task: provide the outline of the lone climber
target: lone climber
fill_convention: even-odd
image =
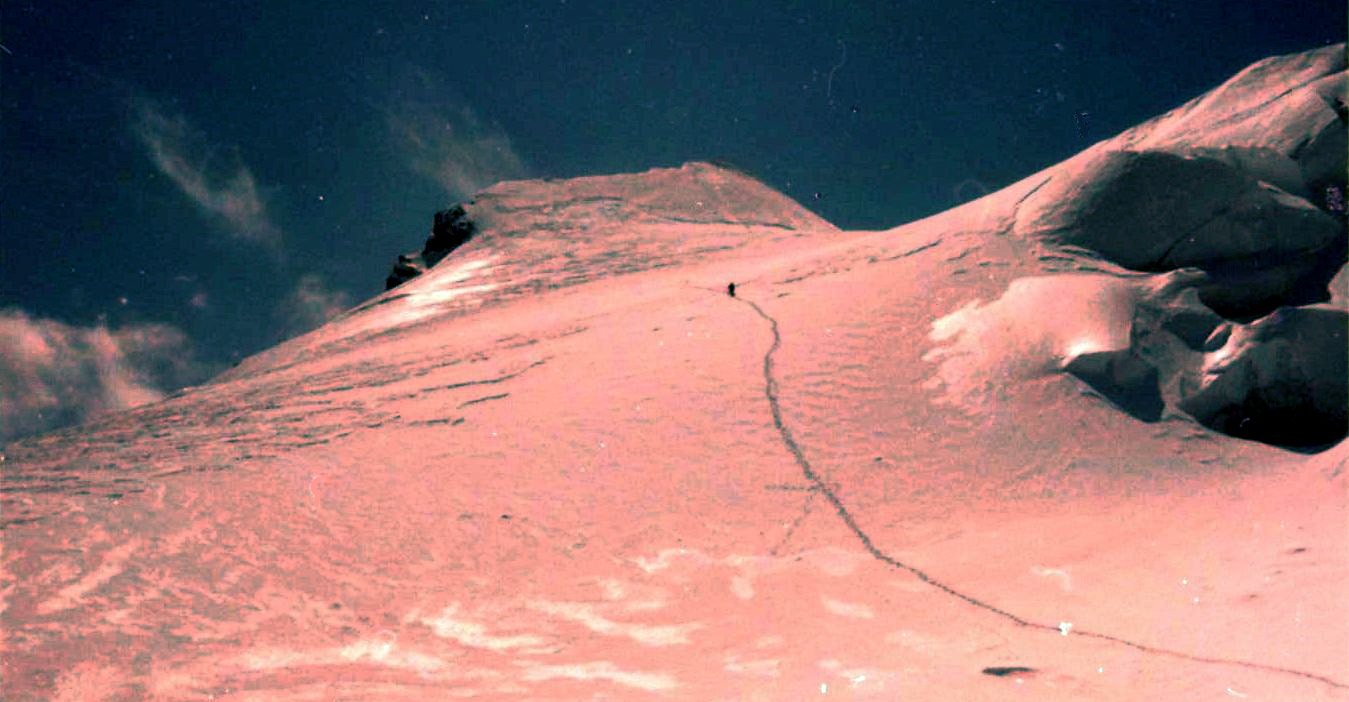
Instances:
[[[729,297],[735,297],[736,286],[734,282],[728,283],[727,290]]]

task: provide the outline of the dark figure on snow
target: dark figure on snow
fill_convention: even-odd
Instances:
[[[730,282],[727,287],[727,291],[730,297],[735,297],[736,286],[734,282]]]

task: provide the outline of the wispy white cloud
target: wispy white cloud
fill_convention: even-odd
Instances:
[[[32,317],[19,309],[0,310],[0,440],[86,421],[106,413],[160,400],[164,393],[205,377],[206,368],[196,362],[187,337],[175,327],[159,324],[140,324],[111,329],[106,326],[78,327],[53,320]]]
[[[138,98],[133,101],[134,120],[133,129],[154,164],[203,210],[222,219],[233,237],[255,243],[273,246],[280,244],[281,232],[268,217],[265,200],[252,173],[235,151],[224,157],[181,115],[170,116],[153,100]]]
[[[282,327],[282,332],[287,336],[294,336],[314,329],[339,315],[352,307],[354,301],[348,292],[330,289],[322,277],[315,274],[306,274],[301,276],[296,286],[288,296],[281,301],[276,312]]]
[[[501,128],[483,119],[457,96],[450,87],[425,71],[412,68],[401,82],[402,88],[383,110],[390,135],[414,171],[439,183],[451,199],[462,199],[497,182],[527,177],[528,169]]]

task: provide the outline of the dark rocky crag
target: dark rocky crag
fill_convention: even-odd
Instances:
[[[405,282],[422,274],[459,247],[468,242],[475,235],[476,227],[461,204],[456,204],[447,209],[437,212],[434,217],[432,230],[421,251],[400,255],[385,282],[385,291],[390,290]]]

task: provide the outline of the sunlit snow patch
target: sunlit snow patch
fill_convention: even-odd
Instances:
[[[1128,280],[1101,274],[1066,274],[1023,278],[1013,281],[1001,297],[991,303],[969,302],[956,311],[934,321],[929,339],[940,344],[924,355],[923,360],[939,364],[936,375],[924,385],[930,390],[943,390],[942,401],[974,412],[1002,386],[1058,371],[1070,359],[1088,353],[1127,349],[1137,293],[1135,285]]]
[[[540,636],[526,634],[514,635],[493,635],[488,633],[486,625],[466,619],[460,612],[459,603],[453,603],[443,609],[439,615],[424,618],[413,612],[407,619],[417,621],[429,627],[437,636],[453,640],[465,646],[497,651],[525,648],[525,652],[532,652],[548,642]]]
[[[523,675],[524,679],[530,681],[542,681],[561,678],[584,681],[593,680],[605,680],[630,687],[651,691],[660,691],[672,689],[678,686],[677,680],[671,675],[665,673],[622,670],[610,661],[596,661],[577,664],[541,665],[530,663],[522,663],[526,668]]]
[[[125,543],[110,550],[105,554],[102,564],[91,572],[76,580],[58,591],[55,597],[44,601],[38,606],[37,611],[43,615],[79,606],[84,596],[100,587],[108,581],[124,572],[129,558],[141,545],[140,539],[131,539]]]
[[[497,288],[497,284],[459,285],[471,279],[480,271],[491,266],[497,257],[492,256],[481,259],[466,261],[448,270],[435,270],[403,284],[391,298],[384,298],[376,305],[367,306],[352,323],[351,334],[394,327],[407,326],[440,312],[445,305],[463,297],[488,292]]]
[[[550,616],[577,623],[596,633],[608,636],[623,636],[645,646],[664,646],[690,644],[689,633],[705,626],[697,622],[658,625],[621,622],[606,616],[600,611],[606,608],[604,604],[581,602],[556,602],[537,600],[527,604],[531,609]],[[619,608],[628,610],[640,608]]]
[[[1063,591],[1070,592],[1073,588],[1071,576],[1066,569],[1058,568],[1051,568],[1040,566],[1034,566],[1029,570],[1033,574],[1042,577],[1056,579]]]
[[[763,659],[748,661],[741,661],[738,656],[729,655],[725,658],[723,668],[728,672],[736,674],[744,674],[763,677],[775,678],[780,676],[782,661],[778,659]]]
[[[871,619],[875,616],[872,610],[868,605],[860,603],[852,603],[834,599],[827,597],[822,597],[821,602],[825,609],[831,613],[842,617],[858,619]]]
[[[742,570],[744,576],[752,580],[756,576],[785,570],[805,564],[809,565],[832,577],[840,577],[852,574],[858,566],[871,560],[870,556],[861,552],[831,547],[802,552],[791,556],[745,555],[732,554],[720,559],[713,558],[696,549],[674,548],[661,550],[653,557],[637,557],[631,560],[640,568],[648,574],[678,566],[687,569],[720,565],[729,566]]]
[[[329,666],[356,663],[374,664],[423,673],[432,673],[445,669],[446,663],[442,659],[401,646],[394,639],[381,638],[363,638],[341,647],[300,650],[273,648],[255,649],[242,655],[239,660],[246,669],[263,670],[309,666]]]

